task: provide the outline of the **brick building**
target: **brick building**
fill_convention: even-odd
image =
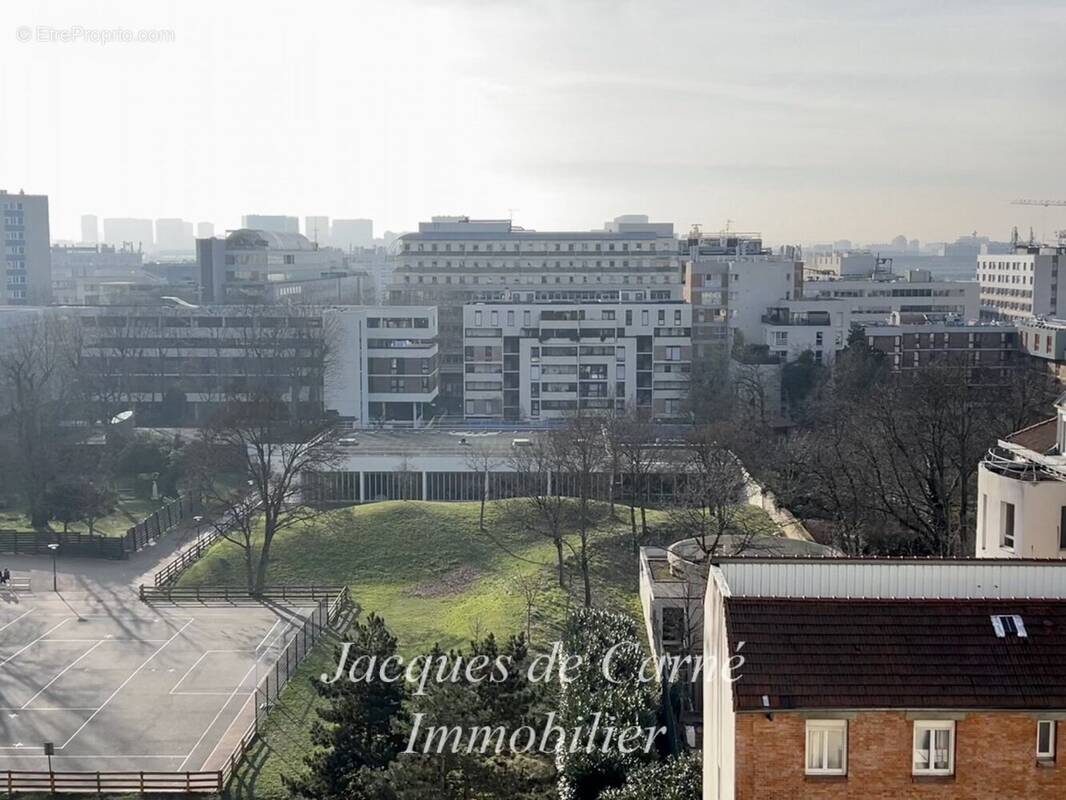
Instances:
[[[704,672],[704,800],[960,798],[1066,798],[1066,753],[1057,742],[1066,727],[1066,565],[1055,561],[796,559],[735,559],[712,565],[705,604],[705,659],[724,653],[744,656],[723,681],[719,669]]]

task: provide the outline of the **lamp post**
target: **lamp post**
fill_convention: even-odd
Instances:
[[[196,525],[197,536],[196,538],[197,548],[198,552],[201,548],[201,524],[204,517],[201,515],[197,515],[192,518]]]
[[[53,592],[58,593],[57,582],[57,552],[60,546],[58,543],[51,543],[47,545],[52,554],[53,564]]]

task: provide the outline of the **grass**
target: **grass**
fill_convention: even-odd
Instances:
[[[166,503],[166,499],[154,500],[132,497],[120,497],[115,512],[96,521],[94,528],[96,534],[107,536],[124,536],[130,527],[134,526]],[[0,529],[23,531],[32,531],[33,527],[28,516],[23,511],[16,509],[0,511]],[[76,522],[67,526],[70,532],[88,533],[88,524]],[[62,523],[53,521],[49,524],[52,530],[59,531],[63,530]]]
[[[541,588],[532,617],[532,644],[536,650],[555,640],[571,608],[582,605],[582,582],[572,555],[567,565],[568,587],[560,589],[556,575],[554,546],[548,540],[516,528],[511,522],[523,501],[489,504],[485,534],[479,528],[479,504],[393,501],[331,512],[309,523],[278,534],[268,578],[272,584],[347,584],[364,615],[373,611],[384,617],[406,657],[426,652],[437,642],[443,647],[465,647],[473,636],[493,632],[499,639],[525,629],[526,603],[522,585],[532,581]],[[322,672],[331,671],[332,649],[328,642],[311,651],[269,716],[260,737],[231,783],[232,797],[277,800],[287,797],[280,775],[301,770],[304,754],[310,751],[309,728],[319,701],[311,681]],[[603,516],[590,537],[593,604],[639,617],[638,563],[630,545],[627,509],[619,507],[613,519],[605,505],[599,509]],[[221,542],[180,579],[183,586],[214,584],[243,585],[243,551],[234,544]],[[648,511],[649,524],[661,530],[666,520],[664,512]],[[751,517],[764,518],[763,512],[750,508]]]

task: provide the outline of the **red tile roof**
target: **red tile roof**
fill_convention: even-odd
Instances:
[[[784,598],[728,598],[725,606],[730,653],[744,656],[744,664],[733,673],[736,710],[901,708],[932,709],[1066,709],[1066,601],[968,600],[813,600]],[[1001,614],[1020,614],[1028,636],[997,638],[990,616]]]
[[[1005,440],[1040,454],[1046,454],[1057,445],[1057,418],[1052,418],[1022,429],[1011,434]]]

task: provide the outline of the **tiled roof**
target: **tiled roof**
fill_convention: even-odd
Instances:
[[[737,710],[905,708],[926,709],[1066,709],[1066,601],[968,600],[816,600],[781,598],[728,598],[725,608],[730,652],[746,659],[734,673],[733,691]],[[1020,614],[1027,634],[1025,639],[1011,634],[998,639],[990,616],[1001,614]]]
[[[1033,451],[1039,454],[1046,454],[1057,445],[1057,418],[1052,418],[1019,430],[1009,435],[1006,441]]]

